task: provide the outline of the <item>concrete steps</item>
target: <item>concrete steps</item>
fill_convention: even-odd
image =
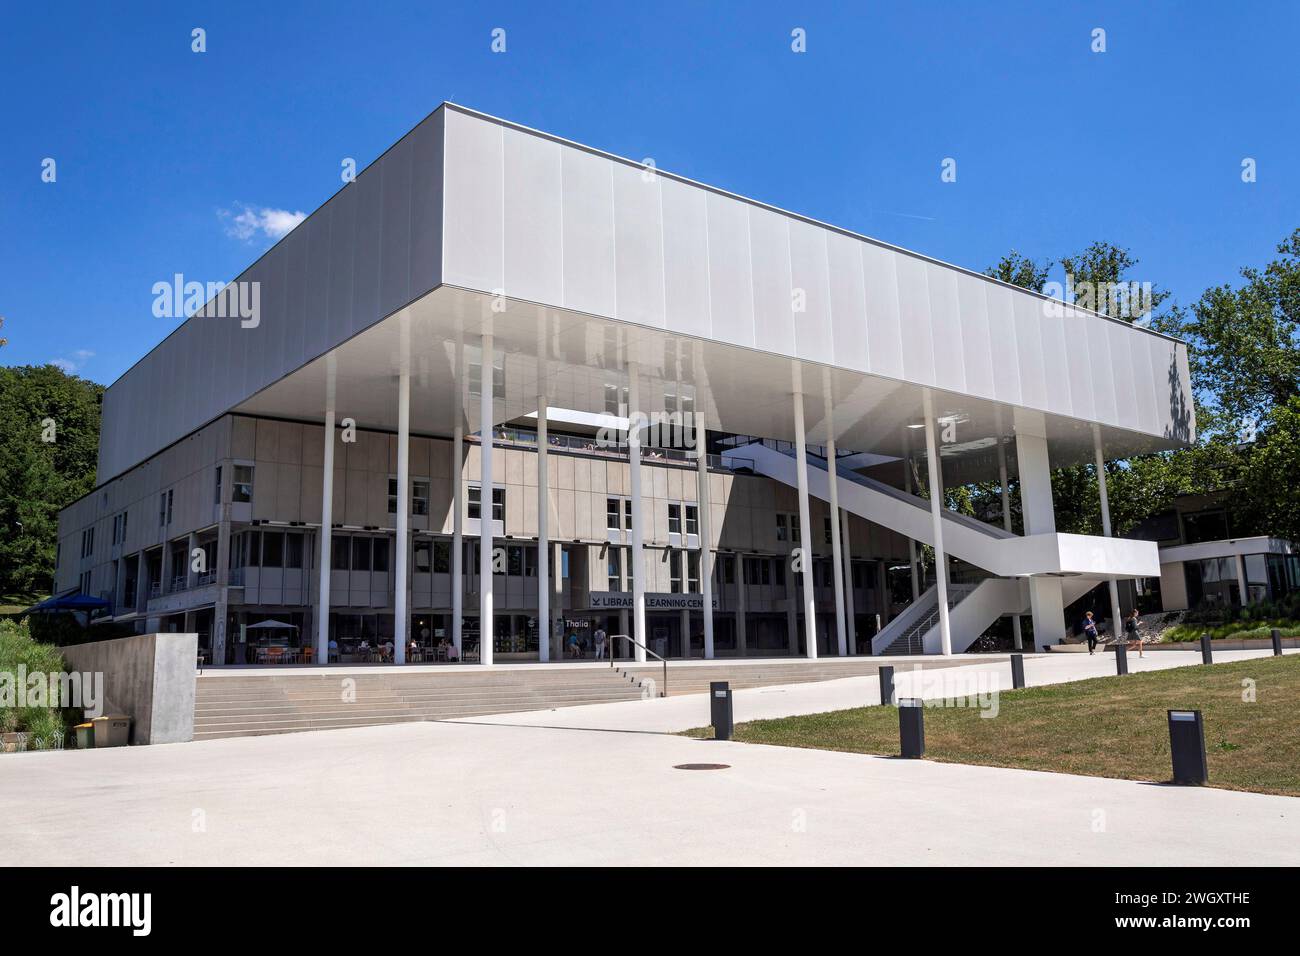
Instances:
[[[639,683],[606,668],[510,671],[474,673],[403,672],[308,674],[206,675],[196,680],[195,740],[426,720],[439,720],[638,699],[643,695]]]
[[[405,671],[394,669],[367,672],[222,674],[213,672],[196,679],[195,739],[270,734],[426,720],[441,720],[642,699],[649,694],[652,680],[655,694],[662,693],[663,665],[621,663],[616,667],[532,667],[507,670]],[[708,692],[711,681],[728,681],[733,690],[874,675],[882,662],[878,657],[809,661],[798,658],[757,662],[669,663],[668,691],[671,696]]]

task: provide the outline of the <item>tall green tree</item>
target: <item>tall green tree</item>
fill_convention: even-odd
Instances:
[[[58,511],[94,488],[102,387],[51,365],[40,366],[0,367],[0,594],[25,596],[47,592],[52,586],[57,542]]]

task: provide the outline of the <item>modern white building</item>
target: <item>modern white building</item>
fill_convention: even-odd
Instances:
[[[1049,469],[1190,444],[1195,431],[1185,346],[1175,340],[896,247],[454,105],[445,103],[237,278],[255,316],[217,307],[188,319],[105,392],[97,489],[62,513],[57,586],[108,599],[113,620],[139,629],[198,629],[217,663],[271,656],[322,661],[332,643],[346,660],[391,639],[396,664],[448,642],[467,660],[560,659],[598,627],[634,638],[636,656],[749,656],[962,651],[1001,617],[1028,617],[1038,646],[1064,635],[1064,606],[1101,582],[1160,575],[1156,544],[1105,537],[1056,533]],[[1025,534],[957,515],[922,490],[1018,477]],[[936,554],[928,578],[917,569],[925,545]]]

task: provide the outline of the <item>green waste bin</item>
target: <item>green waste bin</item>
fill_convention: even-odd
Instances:
[[[90,722],[86,722],[75,726],[74,730],[76,743],[78,749],[92,749],[94,746],[94,724]]]

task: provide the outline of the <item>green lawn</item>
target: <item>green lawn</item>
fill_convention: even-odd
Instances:
[[[1204,717],[1211,787],[1300,796],[1300,654],[1101,678],[1000,693],[998,716],[986,718],[973,708],[927,707],[925,713],[926,758],[937,761],[1050,771],[1140,780],[1167,781],[1171,776],[1166,709],[1201,709]],[[870,707],[738,724],[733,738],[745,742],[886,755],[898,754],[898,715],[893,707]],[[1244,702],[1246,680],[1252,681],[1255,702]],[[712,737],[711,727],[687,731],[689,736]]]

